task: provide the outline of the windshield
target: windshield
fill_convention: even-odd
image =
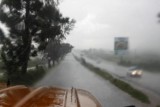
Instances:
[[[2,89],[4,84],[10,86],[23,85],[36,88],[49,86],[65,88],[67,89],[72,87],[89,91],[99,102],[104,107],[123,107],[129,105],[134,105],[137,107],[160,107],[160,53],[159,49],[160,43],[160,0],[0,0],[0,88]]]

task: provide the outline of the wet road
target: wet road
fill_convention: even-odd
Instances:
[[[145,106],[138,101],[134,99],[127,94],[123,92],[111,84],[107,81],[102,79],[102,78],[91,72],[87,69],[83,67],[80,63],[75,60],[72,54],[68,54],[62,62],[61,60],[61,63],[52,69],[51,70],[43,79],[35,84],[36,88],[38,86],[55,86],[65,88],[70,88],[72,87],[84,89],[89,91],[99,100],[103,107],[122,107],[127,105],[131,105],[133,104],[137,106],[135,107],[148,107],[146,106]]]
[[[148,71],[143,70],[143,74],[141,78],[138,78],[130,77],[126,75],[127,73],[128,71],[129,73],[129,67],[127,67],[121,66],[113,62],[105,60],[98,58],[100,59],[96,58],[94,59],[88,58],[88,57],[84,55],[83,57],[90,63],[92,63],[94,65],[106,70],[107,71],[115,75],[116,75],[121,78],[128,81],[129,82],[135,83],[135,84],[145,88],[151,91],[159,96],[160,96],[160,73],[152,73]]]

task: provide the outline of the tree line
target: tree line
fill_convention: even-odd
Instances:
[[[44,58],[46,58],[48,62],[48,67],[50,67],[56,63],[57,62],[58,64],[59,60],[63,59],[66,54],[70,52],[71,52],[71,51],[73,47],[73,46],[68,43],[66,43],[60,42],[56,40],[57,41],[52,41],[49,43],[44,51]],[[51,63],[52,61],[52,65]]]
[[[55,61],[57,60],[68,52],[73,48],[70,44],[65,43],[61,42],[65,39],[66,34],[67,36],[73,28],[75,23],[75,20],[68,17],[63,17],[62,12],[61,14],[58,8],[59,2],[60,1],[48,0],[2,0],[0,6],[0,21],[6,24],[9,29],[10,34],[7,36],[4,35],[2,31],[0,31],[0,42],[2,46],[1,51],[1,55],[3,63],[4,62],[8,76],[9,79],[11,75],[17,72],[20,74],[24,74],[27,72],[28,62],[31,56],[33,57],[37,56],[37,53],[40,52],[47,53],[47,56],[50,60]]]

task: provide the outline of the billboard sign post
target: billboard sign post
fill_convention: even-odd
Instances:
[[[128,37],[115,37],[114,42],[114,51],[116,55],[118,55],[122,56],[128,53]]]

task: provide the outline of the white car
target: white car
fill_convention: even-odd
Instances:
[[[141,77],[143,72],[142,69],[138,68],[140,67],[134,66],[132,67],[130,67],[128,72],[127,73],[128,76],[135,77]]]

